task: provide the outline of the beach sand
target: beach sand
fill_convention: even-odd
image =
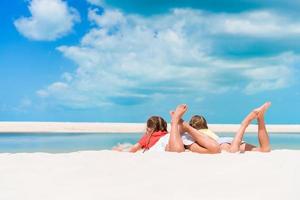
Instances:
[[[214,200],[239,199],[278,199],[298,200],[300,196],[300,151],[293,150],[276,150],[269,153],[258,153],[250,152],[242,154],[233,154],[225,153],[214,155],[202,155],[189,152],[183,153],[148,152],[144,154],[140,153],[134,154],[109,151],[86,151],[62,154],[34,153],[0,154],[0,200],[94,200],[149,199],[183,199],[187,200],[196,199]]]

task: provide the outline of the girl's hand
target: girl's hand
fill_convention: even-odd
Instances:
[[[123,143],[125,144],[119,144],[111,149],[114,151],[118,151],[121,152],[125,151],[126,152],[130,151],[133,146],[134,145],[127,143]]]

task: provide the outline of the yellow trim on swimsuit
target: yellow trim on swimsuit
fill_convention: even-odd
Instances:
[[[199,129],[198,131],[212,138],[213,139],[218,140],[219,138],[219,136],[209,129]]]

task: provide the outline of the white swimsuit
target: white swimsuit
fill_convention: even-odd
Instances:
[[[165,136],[161,137],[157,143],[148,150],[150,151],[165,151],[166,146],[168,145],[169,141],[170,134],[166,134]],[[181,139],[182,139],[184,145],[190,145],[194,143],[195,142],[193,138],[189,135],[185,133],[181,135]]]
[[[190,145],[196,142],[195,141],[189,134],[184,133],[181,137],[184,145]],[[232,140],[233,142],[233,137],[219,137],[216,139],[217,143],[221,145],[222,144],[227,143],[231,144]],[[244,141],[241,142],[244,143]]]
[[[154,146],[149,149],[149,151],[165,151],[166,146],[168,145],[169,141],[170,134],[166,134],[165,136],[161,137],[157,143]],[[195,141],[189,134],[185,133],[181,135],[181,139],[182,139],[184,145],[190,145],[194,143],[195,143]],[[227,143],[231,144],[233,137],[221,137],[216,141],[220,144]],[[244,143],[244,141],[241,142]]]

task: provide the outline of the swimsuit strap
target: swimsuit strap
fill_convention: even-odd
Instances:
[[[145,147],[143,151],[143,153],[148,150],[149,150],[149,146],[150,140],[152,136],[152,134],[155,132],[153,131],[152,131],[149,136]]]

